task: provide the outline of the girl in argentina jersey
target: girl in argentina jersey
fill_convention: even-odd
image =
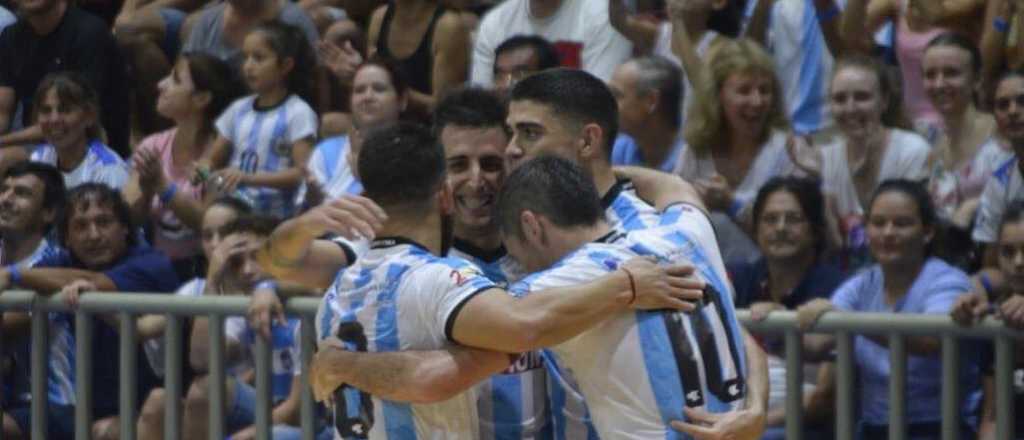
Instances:
[[[220,169],[213,176],[212,184],[221,190],[229,192],[237,190],[254,202],[256,213],[287,219],[296,212],[296,192],[301,184],[317,130],[317,115],[308,104],[308,84],[313,80],[309,70],[315,63],[311,47],[298,29],[289,25],[275,22],[260,27],[246,35],[243,50],[245,58],[242,70],[245,81],[254,94],[235,101],[216,121],[218,138],[200,165],[201,169]],[[208,174],[199,170],[200,177]]]

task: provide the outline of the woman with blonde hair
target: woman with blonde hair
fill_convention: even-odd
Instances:
[[[789,125],[772,59],[758,44],[748,39],[735,39],[716,44],[709,52],[699,81],[695,81],[697,94],[689,109],[684,131],[685,145],[676,169],[677,174],[695,184],[720,231],[736,228],[736,224],[746,224],[748,209],[761,186],[772,177],[792,174],[798,170],[787,153],[787,133]],[[729,260],[729,254],[756,256],[755,247],[745,234],[730,234],[722,232],[722,236],[733,236],[740,239],[734,243],[722,242],[723,256]]]

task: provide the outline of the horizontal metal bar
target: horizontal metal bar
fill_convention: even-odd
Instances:
[[[251,297],[243,295],[232,295],[191,297],[156,293],[91,292],[81,295],[79,302],[79,309],[95,313],[124,312],[135,314],[164,314],[187,315],[215,314],[224,315],[246,315]],[[49,296],[41,295],[37,297],[32,291],[6,291],[0,294],[0,310],[26,310],[32,307],[34,301],[38,301],[37,309],[55,312],[71,312],[63,294]],[[285,303],[286,313],[315,315],[321,299],[309,297],[310,298],[292,298]]]
[[[833,333],[844,331],[860,334],[889,334],[938,336],[947,334],[962,337],[988,338],[1002,334],[1017,338],[1024,338],[1024,332],[1016,331],[1005,326],[1003,322],[992,317],[986,317],[983,321],[968,327],[958,325],[946,314],[917,314],[901,313],[897,315],[888,313],[846,312],[826,312],[808,332]],[[751,320],[747,310],[737,310],[737,316],[741,323],[751,332],[781,333],[797,326],[796,313],[791,311],[774,311],[762,321]]]
[[[901,314],[897,317],[884,313],[869,313],[827,312],[809,331],[831,333],[846,331],[862,334],[879,334],[926,335],[932,336],[947,335],[963,337],[991,338],[997,335],[1004,335],[1019,339],[1024,338],[1024,332],[1011,329],[995,318],[988,317],[978,324],[968,327],[956,325],[949,316],[941,314]],[[79,301],[79,308],[94,313],[125,312],[136,314],[152,314],[199,315],[208,314],[231,315],[246,315],[250,297],[242,295],[206,296],[196,298],[163,294],[139,293],[96,292],[82,295]],[[737,317],[752,332],[780,333],[797,326],[795,311],[774,311],[763,321],[752,321],[747,310],[737,310]],[[31,291],[7,291],[0,294],[0,310],[29,309],[37,299]],[[319,305],[320,298],[290,298],[285,305],[285,313],[314,316]],[[70,310],[63,295],[38,296],[37,310],[66,312]]]

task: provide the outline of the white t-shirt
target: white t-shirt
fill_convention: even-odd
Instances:
[[[924,138],[913,132],[892,128],[889,141],[880,165],[878,176],[878,183],[891,179],[905,179],[923,181],[929,176],[927,165],[930,147]],[[845,139],[837,137],[834,141],[821,147],[822,157],[822,184],[824,193],[835,197],[837,213],[842,221],[851,216],[862,217],[864,213],[849,169]]]
[[[1024,203],[1024,181],[1020,168],[1020,158],[1016,155],[1000,165],[988,181],[981,196],[979,206],[972,237],[975,242],[988,243],[994,243],[998,237],[998,230],[1004,214],[1007,209],[1014,204]]]
[[[609,81],[615,69],[631,56],[632,44],[609,24],[607,2],[591,0],[563,0],[561,6],[552,16],[542,19],[534,18],[529,10],[529,0],[506,0],[486,14],[480,24],[472,56],[471,82],[488,88],[493,85],[494,50],[506,40],[516,35],[539,35],[552,43],[559,55],[563,66],[582,69],[605,81]]]
[[[98,140],[93,140],[88,144],[86,154],[79,166],[69,172],[62,172],[66,187],[71,189],[85,183],[102,183],[115,189],[120,190],[128,180],[129,174],[129,166],[116,152]],[[58,154],[55,147],[49,144],[44,144],[36,147],[29,157],[32,162],[39,162],[57,166],[58,162]]]
[[[743,204],[746,209],[751,205],[761,187],[765,183],[773,177],[790,175],[797,172],[797,167],[792,162],[786,148],[787,134],[776,129],[762,146],[757,156],[740,185],[734,189],[734,197]],[[675,172],[684,179],[691,182],[698,180],[709,179],[717,173],[713,159],[710,154],[699,155],[687,145],[684,148]]]

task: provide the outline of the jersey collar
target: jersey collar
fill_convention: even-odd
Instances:
[[[378,237],[371,242],[370,249],[379,249],[393,247],[401,245],[408,245],[419,248],[429,253],[429,251],[426,247],[419,243],[406,237],[394,236],[386,236],[382,237]]]

